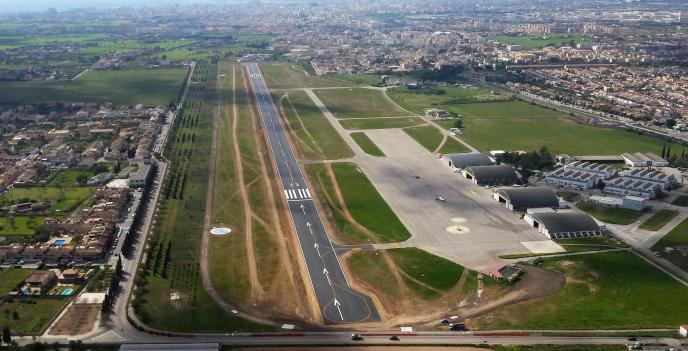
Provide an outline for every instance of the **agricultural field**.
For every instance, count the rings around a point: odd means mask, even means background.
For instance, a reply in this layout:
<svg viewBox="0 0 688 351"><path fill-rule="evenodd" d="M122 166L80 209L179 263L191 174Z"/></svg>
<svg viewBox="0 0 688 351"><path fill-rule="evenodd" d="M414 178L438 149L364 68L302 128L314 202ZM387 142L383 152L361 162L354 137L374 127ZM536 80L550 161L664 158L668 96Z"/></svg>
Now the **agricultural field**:
<svg viewBox="0 0 688 351"><path fill-rule="evenodd" d="M326 78L319 76L309 76L304 72L295 68L288 64L269 64L265 63L260 66L262 73L269 88L274 89L309 88L334 87L346 87L351 85L351 83Z"/></svg>
<svg viewBox="0 0 688 351"><path fill-rule="evenodd" d="M373 156L386 156L373 141L363 132L355 132L350 134L352 138L361 148L366 153Z"/></svg>
<svg viewBox="0 0 688 351"><path fill-rule="evenodd" d="M338 230L342 240L349 243L388 242L396 242L408 239L410 234L368 179L356 165L347 163L331 164L332 171L335 177L334 182L330 177L325 165L307 165L305 168L315 186L321 195L323 204L327 206L330 217ZM343 204L339 201L335 188L339 188L342 195Z"/></svg>
<svg viewBox="0 0 688 351"><path fill-rule="evenodd" d="M363 88L350 88L348 89L326 89L314 90L315 93L333 115L338 119L355 118L386 117L408 116L408 113L399 109L390 101L385 96L380 90Z"/></svg>
<svg viewBox="0 0 688 351"><path fill-rule="evenodd" d="M0 326L10 326L12 334L25 334L36 335L41 333L51 320L66 304L69 300L66 298L16 298L11 300L6 300L0 304Z"/></svg>
<svg viewBox="0 0 688 351"><path fill-rule="evenodd" d="M688 306L680 302L688 292L688 288L633 253L628 251L615 251L563 257L545 258L544 267L561 272L566 278L567 282L564 288L552 296L516 304L468 321L468 326L474 330L485 329L615 329L672 328L683 322L683 316L688 315Z"/></svg>
<svg viewBox="0 0 688 351"><path fill-rule="evenodd" d="M136 69L116 71L89 71L78 79L71 81L38 81L16 82L0 82L0 103L21 103L25 104L56 101L69 102L112 102L115 106L125 105L132 106L138 104L151 107L162 105L167 105L176 101L181 91L187 70L179 68L172 69Z"/></svg>
<svg viewBox="0 0 688 351"><path fill-rule="evenodd" d="M421 115L425 114L425 108L437 108L444 109L448 106L452 106L458 104L464 104L480 102L497 101L503 101L512 99L511 95L496 94L490 89L474 87L443 87L415 90L405 87L391 88L387 92L388 96L404 108Z"/></svg>
<svg viewBox="0 0 688 351"><path fill-rule="evenodd" d="M59 216L67 215L82 204L85 200L90 199L94 189L93 187L69 187L65 188L51 187L36 187L22 188L14 187L8 192L0 197L0 206L7 206L11 204L26 202L41 202L46 201L51 203L50 210L54 215Z"/></svg>
<svg viewBox="0 0 688 351"><path fill-rule="evenodd" d="M531 49L542 48L548 46L554 46L559 47L574 44L586 43L587 44L592 43L592 41L586 40L577 35L569 35L556 37L538 36L533 35L529 36L519 36L498 35L486 38L490 41L497 41L506 44L515 44L519 45L524 49Z"/></svg>
<svg viewBox="0 0 688 351"><path fill-rule="evenodd" d="M675 227L665 236L656 243L652 248L652 250L660 253L662 257L663 257L685 270L688 270L688 256L684 253L688 252L688 219L683 221ZM667 251L667 248L673 248L671 249Z"/></svg>
<svg viewBox="0 0 688 351"><path fill-rule="evenodd" d="M666 209L662 209L655 214L639 226L640 228L653 231L657 231L666 225L670 221L680 213L678 211Z"/></svg>
<svg viewBox="0 0 688 351"><path fill-rule="evenodd" d="M406 133L414 139L431 153L444 153L442 154L465 152L470 151L462 144L453 138L445 137L436 127L429 125L413 127L403 129Z"/></svg>
<svg viewBox="0 0 688 351"><path fill-rule="evenodd" d="M625 225L635 222L643 213L642 211L638 211L622 208L610 208L604 207L588 202L580 202L575 206L601 221L607 223Z"/></svg>
<svg viewBox="0 0 688 351"><path fill-rule="evenodd" d="M296 145L300 155L310 160L337 159L348 158L353 156L353 152L319 109L305 92L299 91L291 91L275 101L281 109L294 135L298 141Z"/></svg>
<svg viewBox="0 0 688 351"><path fill-rule="evenodd" d="M405 117L403 118L365 118L353 119L339 120L339 122L344 128L352 130L377 129L402 128L426 124L420 117Z"/></svg>

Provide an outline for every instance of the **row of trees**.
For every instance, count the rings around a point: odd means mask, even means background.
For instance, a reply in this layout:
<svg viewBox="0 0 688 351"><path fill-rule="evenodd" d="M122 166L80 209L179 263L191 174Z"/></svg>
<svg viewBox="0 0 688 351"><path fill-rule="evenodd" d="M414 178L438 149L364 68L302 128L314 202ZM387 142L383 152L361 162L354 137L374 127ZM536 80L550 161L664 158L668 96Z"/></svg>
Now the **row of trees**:
<svg viewBox="0 0 688 351"><path fill-rule="evenodd" d="M497 157L497 161L501 163L507 163L512 165L519 170L523 180L525 182L537 171L551 170L554 166L554 158L547 148L548 147L542 146L539 150L522 153L507 152Z"/></svg>

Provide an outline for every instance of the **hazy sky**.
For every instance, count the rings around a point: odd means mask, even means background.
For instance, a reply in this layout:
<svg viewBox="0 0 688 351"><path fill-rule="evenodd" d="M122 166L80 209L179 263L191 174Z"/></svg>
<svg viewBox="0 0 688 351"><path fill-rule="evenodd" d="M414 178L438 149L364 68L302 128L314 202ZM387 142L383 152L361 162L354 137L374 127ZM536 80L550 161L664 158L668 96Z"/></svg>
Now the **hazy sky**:
<svg viewBox="0 0 688 351"><path fill-rule="evenodd" d="M192 3L225 2L232 2L224 0L133 0L0 0L0 12L47 11L48 8L54 7L60 10L64 10L83 7L93 7L102 8L128 6L138 6L147 5L152 6L169 3Z"/></svg>

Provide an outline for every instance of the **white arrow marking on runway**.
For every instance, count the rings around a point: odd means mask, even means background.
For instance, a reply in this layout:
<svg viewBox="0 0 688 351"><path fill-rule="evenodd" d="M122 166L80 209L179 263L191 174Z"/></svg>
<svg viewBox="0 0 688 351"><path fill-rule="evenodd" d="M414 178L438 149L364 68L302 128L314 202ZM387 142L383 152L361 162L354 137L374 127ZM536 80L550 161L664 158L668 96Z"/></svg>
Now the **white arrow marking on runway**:
<svg viewBox="0 0 688 351"><path fill-rule="evenodd" d="M319 256L320 258L321 256L321 255L319 251L319 246L316 242L314 245L315 250L316 249Z"/></svg>
<svg viewBox="0 0 688 351"><path fill-rule="evenodd" d="M340 315L341 320L343 320L343 316L340 308L341 305L337 299L335 297L334 304L337 308Z"/></svg>
<svg viewBox="0 0 688 351"><path fill-rule="evenodd" d="M300 207L301 208L305 216L306 213L305 212L305 207L302 203Z"/></svg>
<svg viewBox="0 0 688 351"><path fill-rule="evenodd" d="M326 277L329 285L331 286L332 285L331 281L329 277L329 273L325 267L323 270L323 275L324 273Z"/></svg>
<svg viewBox="0 0 688 351"><path fill-rule="evenodd" d="M306 222L308 223L306 224L311 234L314 235L313 231L312 230L310 222Z"/></svg>

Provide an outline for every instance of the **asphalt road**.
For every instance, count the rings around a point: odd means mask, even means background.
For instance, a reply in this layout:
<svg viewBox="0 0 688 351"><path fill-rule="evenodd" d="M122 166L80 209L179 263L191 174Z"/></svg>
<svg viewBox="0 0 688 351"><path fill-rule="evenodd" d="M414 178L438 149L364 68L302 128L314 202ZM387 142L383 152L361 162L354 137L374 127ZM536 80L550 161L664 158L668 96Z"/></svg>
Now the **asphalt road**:
<svg viewBox="0 0 688 351"><path fill-rule="evenodd" d="M268 136L272 154L275 161L294 224L313 288L319 304L324 324L329 325L335 324L379 321L380 317L371 298L351 288L343 271L333 246L326 232L301 170L297 162L274 104L257 64L251 62L247 66L264 128Z"/></svg>

